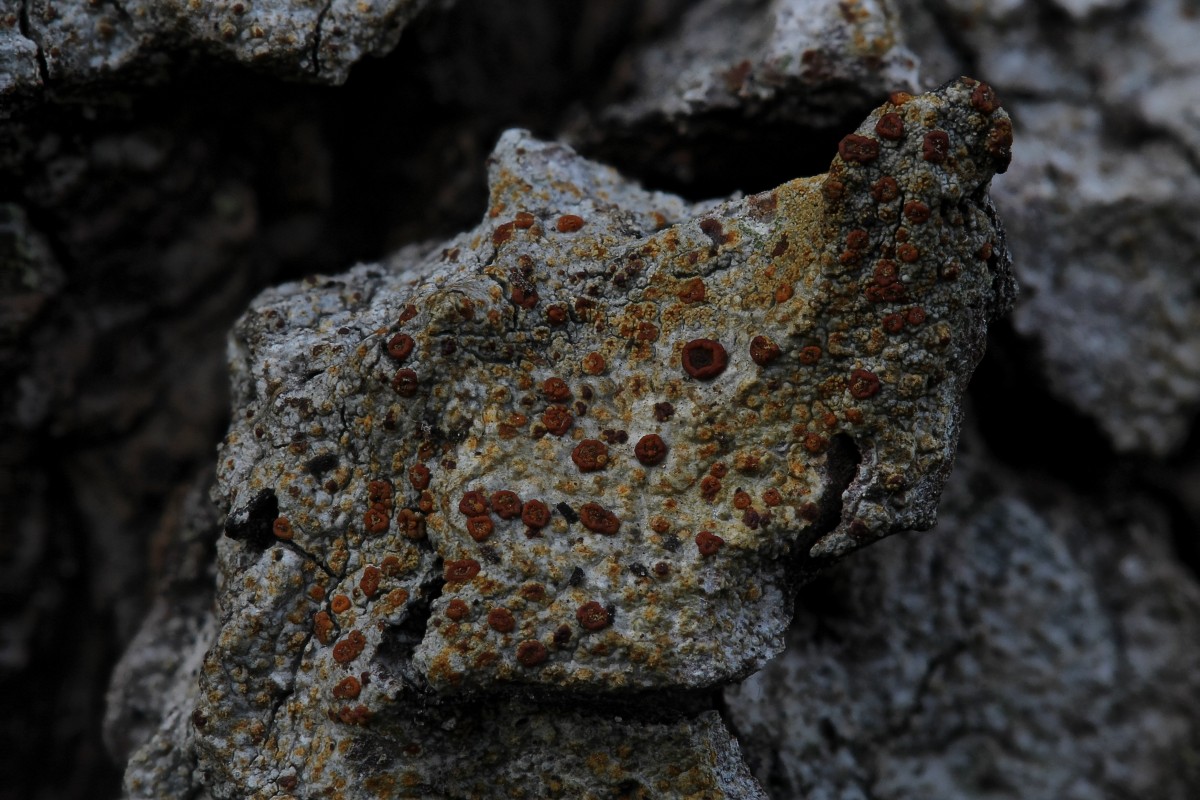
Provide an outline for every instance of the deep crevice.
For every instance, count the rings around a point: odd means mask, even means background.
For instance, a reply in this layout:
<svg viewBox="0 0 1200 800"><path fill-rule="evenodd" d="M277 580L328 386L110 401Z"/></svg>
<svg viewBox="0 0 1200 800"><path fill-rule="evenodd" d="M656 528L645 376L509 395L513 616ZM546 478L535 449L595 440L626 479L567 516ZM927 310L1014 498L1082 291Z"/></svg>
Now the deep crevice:
<svg viewBox="0 0 1200 800"><path fill-rule="evenodd" d="M819 538L835 529L840 522L843 512L843 498L858 474L862 461L862 454L857 444L849 434L840 433L831 437L827 453L825 488L818 502L819 514L810 531L813 538Z"/></svg>
<svg viewBox="0 0 1200 800"><path fill-rule="evenodd" d="M33 34L29 19L29 5L32 0L23 0L18 14L18 27L22 36L35 44L36 48L36 57L40 77L43 85L43 90L48 89L50 84L50 79L48 65L42 45L38 38Z"/></svg>

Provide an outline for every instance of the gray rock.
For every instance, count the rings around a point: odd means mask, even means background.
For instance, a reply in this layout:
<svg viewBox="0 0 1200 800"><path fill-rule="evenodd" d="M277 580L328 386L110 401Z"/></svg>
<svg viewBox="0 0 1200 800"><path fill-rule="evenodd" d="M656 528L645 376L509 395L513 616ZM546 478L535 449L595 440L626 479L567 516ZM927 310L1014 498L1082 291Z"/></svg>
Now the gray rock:
<svg viewBox="0 0 1200 800"><path fill-rule="evenodd" d="M665 40L648 47L634 59L632 83L634 96L605 110L605 124L635 125L651 118L666 119L685 129L698 116L729 108L753 116L770 109L771 113L798 117L814 128L840 124L849 110L865 104L870 107L890 92L917 88L916 57L903 46L896 16L891 0L870 0L849 4L812 0L777 0L768 4L754 0L706 0L690 7Z"/></svg>
<svg viewBox="0 0 1200 800"><path fill-rule="evenodd" d="M290 79L343 83L353 65L365 55L382 55L394 48L404 27L427 5L426 0L176 0L126 0L108 3L97 0L69 4L60 0L29 0L24 11L29 24L25 40L17 24L7 25L7 40L0 37L0 58L19 67L6 81L0 79L0 92L42 84L35 63L30 68L31 48L45 62L46 80L52 86L89 84L111 80L113 73L159 75L166 61L191 53L231 58Z"/></svg>
<svg viewBox="0 0 1200 800"><path fill-rule="evenodd" d="M897 537L853 556L813 588L799 608L786 655L726 694L730 717L757 775L774 797L899 799L936 797L1041 798L1194 797L1200 776L1194 756L1200 746L1200 681L1193 668L1200 655L1200 594L1193 577L1178 565L1168 545L1166 515L1140 497L1092 507L1008 474L977 448L964 453L945 493L938 530L924 535Z"/></svg>
<svg viewBox="0 0 1200 800"><path fill-rule="evenodd" d="M1011 105L1021 135L1012 171L996 183L995 199L1008 224L1019 281L1027 290L1016 308L1016 326L1041 346L1044 378L1054 393L1097 422L1118 450L1166 455L1183 442L1200 401L1200 304L1196 301L1200 240L1194 221L1200 214L1200 140L1194 110L1200 98L1200 54L1195 46L1200 21L1190 3L1060 2L1067 15L1038 13L1038 4L1021 0L988 6L956 1L932 4L901 2L907 38L921 56L926 79L970 66L994 84Z"/></svg>
<svg viewBox="0 0 1200 800"><path fill-rule="evenodd" d="M363 265L342 276L291 284L264 293L237 326L231 343L235 419L219 460L215 498L228 514L219 548L216 627L196 683L178 667L161 729L133 755L126 779L131 796L169 796L193 778L215 797L268 796L275 792L468 796L480 790L477 764L504 764L485 785L569 796L627 791L742 797L758 793L702 690L741 678L780 649L795 585L828 561L896 531L929 525L954 456L965 382L981 354L987 321L1008 308L1013 291L1003 239L985 194L991 175L1007 165L1011 128L986 86L965 79L923 96L898 95L843 141L829 173L753 197L692 207L672 196L647 192L566 149L510 131L491 159L489 212L481 226L442 245L411 248L386 265ZM546 762L537 788L528 790L530 765Z"/></svg>
<svg viewBox="0 0 1200 800"><path fill-rule="evenodd" d="M1055 395L1097 422L1117 450L1165 455L1182 443L1200 402L1200 307L1195 299L1200 240L1193 220L1200 216L1200 129L1194 111L1200 100L1200 18L1188 1L1135 3L1119 0L1061 0L1052 4L1021 0L987 3L959 0L856 3L710 0L696 5L661 42L650 45L631 61L630 96L599 115L578 137L600 149L630 160L668 163L667 176L691 178L700 173L708 151L672 152L683 139L714 126L722 143L736 142L742 121L760 128L784 119L804 133L827 128L838 114L897 89L932 87L965 72L986 78L1013 107L1018 128L1028 126L1010 173L996 182L995 202L1009 225L1018 278L1025 290L1014 320L1020 332L1040 347L1042 376Z"/></svg>

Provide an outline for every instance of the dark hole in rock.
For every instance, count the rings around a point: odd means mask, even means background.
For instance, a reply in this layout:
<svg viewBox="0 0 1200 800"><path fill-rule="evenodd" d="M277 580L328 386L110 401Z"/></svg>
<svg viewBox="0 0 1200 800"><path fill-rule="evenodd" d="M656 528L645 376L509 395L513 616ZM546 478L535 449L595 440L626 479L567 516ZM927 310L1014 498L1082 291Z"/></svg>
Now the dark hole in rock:
<svg viewBox="0 0 1200 800"><path fill-rule="evenodd" d="M279 515L277 497L273 489L263 489L254 496L247 505L230 513L225 523L224 530L226 536L258 550L264 550L276 541L273 530L273 522Z"/></svg>
<svg viewBox="0 0 1200 800"><path fill-rule="evenodd" d="M830 440L827 456L826 470L827 480L824 491L818 503L819 515L814 523L812 531L814 537L818 538L833 530L838 524L842 516L843 496L857 474L862 458L861 453L857 445L849 435L843 433L833 436Z"/></svg>

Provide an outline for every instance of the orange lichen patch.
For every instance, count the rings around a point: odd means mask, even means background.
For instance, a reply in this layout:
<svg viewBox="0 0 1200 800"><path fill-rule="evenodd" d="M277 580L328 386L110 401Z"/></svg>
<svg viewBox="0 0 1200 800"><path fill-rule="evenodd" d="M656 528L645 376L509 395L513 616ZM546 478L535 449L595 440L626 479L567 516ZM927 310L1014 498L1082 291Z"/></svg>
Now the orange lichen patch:
<svg viewBox="0 0 1200 800"><path fill-rule="evenodd" d="M391 509L393 494L393 487L390 481L382 480L375 480L368 483L368 502L372 508L377 508L385 512Z"/></svg>
<svg viewBox="0 0 1200 800"><path fill-rule="evenodd" d="M476 490L465 492L458 505L459 512L468 517L473 517L485 515L489 512L490 508L488 499L483 492Z"/></svg>
<svg viewBox="0 0 1200 800"><path fill-rule="evenodd" d="M539 500L534 499L526 501L523 505L521 516L522 522L531 528L536 529L540 529L549 523L550 517L550 511L546 504Z"/></svg>
<svg viewBox="0 0 1200 800"><path fill-rule="evenodd" d="M828 444L825 438L814 432L807 433L803 440L803 445L806 451L816 454L824 451Z"/></svg>
<svg viewBox="0 0 1200 800"><path fill-rule="evenodd" d="M762 494L763 502L770 507L776 507L782 503L782 494L775 488L769 488Z"/></svg>
<svg viewBox="0 0 1200 800"><path fill-rule="evenodd" d="M922 146L922 157L929 162L939 164L945 161L949 153L950 143L948 134L940 129L925 134Z"/></svg>
<svg viewBox="0 0 1200 800"><path fill-rule="evenodd" d="M514 216L513 223L514 227L521 229L527 229L533 226L536 221L536 217L531 213L523 211L518 213Z"/></svg>
<svg viewBox="0 0 1200 800"><path fill-rule="evenodd" d="M688 342L683 349L681 359L683 368L688 375L699 380L707 380L717 377L726 369L728 362L728 356L724 347L717 341L710 339L697 339Z"/></svg>
<svg viewBox="0 0 1200 800"><path fill-rule="evenodd" d="M391 577L395 577L401 574L403 570L402 563L398 557L394 555L389 555L383 559L381 566L381 570L385 576Z"/></svg>
<svg viewBox="0 0 1200 800"><path fill-rule="evenodd" d="M868 163L877 159L879 154L879 142L868 137L856 134L849 134L840 141L838 149L839 154L846 162Z"/></svg>
<svg viewBox="0 0 1200 800"><path fill-rule="evenodd" d="M522 514L522 502L516 493L506 490L500 490L492 494L490 500L492 509L498 517L505 520L514 519Z"/></svg>
<svg viewBox="0 0 1200 800"><path fill-rule="evenodd" d="M889 112L882 115L876 125L875 131L881 138L889 140L897 140L903 138L904 134L904 123L900 115L894 112Z"/></svg>
<svg viewBox="0 0 1200 800"><path fill-rule="evenodd" d="M389 614L404 607L407 603L409 599L409 593L403 588L395 588L390 591L382 598L377 602L376 609L383 614Z"/></svg>
<svg viewBox="0 0 1200 800"><path fill-rule="evenodd" d="M749 494L740 489L735 492L733 498L733 504L736 509L742 510L748 508L752 505L752 499Z"/></svg>
<svg viewBox="0 0 1200 800"><path fill-rule="evenodd" d="M379 509L374 507L367 510L363 518L364 529L371 534L377 534L382 533L388 529L390 521L388 515Z"/></svg>
<svg viewBox="0 0 1200 800"><path fill-rule="evenodd" d="M686 281L678 293L679 299L685 303L695 303L704 301L706 297L706 287L704 281L700 278L696 277Z"/></svg>
<svg viewBox="0 0 1200 800"><path fill-rule="evenodd" d="M612 616L608 610L597 601L589 601L578 608L576 612L577 621L583 628L589 631L597 631L608 627L612 622Z"/></svg>
<svg viewBox="0 0 1200 800"><path fill-rule="evenodd" d="M762 366L766 366L777 359L781 354L781 350L779 346L768 337L760 335L753 338L750 345L750 355L755 364Z"/></svg>
<svg viewBox="0 0 1200 800"><path fill-rule="evenodd" d="M510 633L515 630L516 624L515 618L509 609L502 607L492 609L488 614L487 619L488 626L500 633Z"/></svg>
<svg viewBox="0 0 1200 800"><path fill-rule="evenodd" d="M335 613L343 613L349 610L352 604L348 596L344 594L336 594L331 600L330 608Z"/></svg>
<svg viewBox="0 0 1200 800"><path fill-rule="evenodd" d="M428 488L431 476L430 470L423 464L416 464L408 469L408 476L410 484L414 489L419 491Z"/></svg>
<svg viewBox="0 0 1200 800"><path fill-rule="evenodd" d="M725 543L723 538L716 535L710 531L701 531L696 534L695 541L700 554L704 557L708 557L717 553Z"/></svg>
<svg viewBox="0 0 1200 800"><path fill-rule="evenodd" d="M389 356L397 361L403 362L411 353L414 348L415 343L412 337L403 333L397 333L387 341L387 351Z"/></svg>
<svg viewBox="0 0 1200 800"><path fill-rule="evenodd" d="M706 475L700 482L700 493L702 498L708 502L712 502L720 491L722 487L721 481L717 478L711 475Z"/></svg>
<svg viewBox="0 0 1200 800"><path fill-rule="evenodd" d="M542 422L549 433L558 436L565 434L570 429L575 419L565 406L556 405L548 407L542 416Z"/></svg>
<svg viewBox="0 0 1200 800"><path fill-rule="evenodd" d="M603 374L607 368L607 363L604 357L600 353L593 352L587 354L582 361L582 368L585 373L589 375L596 376Z"/></svg>
<svg viewBox="0 0 1200 800"><path fill-rule="evenodd" d="M584 225L584 219L578 215L568 214L559 217L556 222L556 229L563 233L579 231Z"/></svg>
<svg viewBox="0 0 1200 800"><path fill-rule="evenodd" d="M365 706L361 704L353 707L343 706L337 713L337 719L345 724L361 726L369 723L373 713Z"/></svg>
<svg viewBox="0 0 1200 800"><path fill-rule="evenodd" d="M634 448L635 456L640 463L646 466L655 466L662 463L667 455L668 449L666 444L658 434L648 434L640 438Z"/></svg>
<svg viewBox="0 0 1200 800"><path fill-rule="evenodd" d="M419 387L419 379L415 371L411 369L405 368L399 370L394 374L391 385L396 394L401 397L410 398L416 395Z"/></svg>
<svg viewBox="0 0 1200 800"><path fill-rule="evenodd" d="M313 618L313 634L322 645L328 645L332 640L333 633L335 626L332 619L328 613L324 611L318 611Z"/></svg>
<svg viewBox="0 0 1200 800"><path fill-rule="evenodd" d="M479 563L475 559L463 559L446 561L444 567L444 578L449 583L459 583L469 581L479 574L481 568Z"/></svg>
<svg viewBox="0 0 1200 800"><path fill-rule="evenodd" d="M519 592L523 598L532 602L540 602L546 599L546 591L544 586L540 584L535 583L531 584L523 584Z"/></svg>
<svg viewBox="0 0 1200 800"><path fill-rule="evenodd" d="M294 536L294 532L290 521L284 517L278 517L273 521L272 529L274 536L278 539L285 541L291 540Z"/></svg>
<svg viewBox="0 0 1200 800"><path fill-rule="evenodd" d="M608 447L602 442L595 439L583 439L572 451L571 458L581 472L591 472L605 469L609 462Z"/></svg>
<svg viewBox="0 0 1200 800"><path fill-rule="evenodd" d="M468 616L470 610L468 605L462 600L458 598L454 598L448 604L445 610L445 615L453 621L460 622Z"/></svg>
<svg viewBox="0 0 1200 800"><path fill-rule="evenodd" d="M351 662L360 655L366 644L366 637L359 630L353 630L333 646L333 659L339 663L345 664Z"/></svg>
<svg viewBox="0 0 1200 800"><path fill-rule="evenodd" d="M344 700L350 700L355 699L361 694L362 684L358 679L352 676L348 676L335 685L332 691L333 698Z"/></svg>
<svg viewBox="0 0 1200 800"><path fill-rule="evenodd" d="M542 383L541 390L544 397L553 402L560 402L568 400L572 397L572 393L567 383L560 378L552 377L547 379Z"/></svg>
<svg viewBox="0 0 1200 800"><path fill-rule="evenodd" d="M613 513L597 503L590 502L582 505L578 513L580 520L585 527L592 531L608 535L616 534L620 527L620 520Z"/></svg>
<svg viewBox="0 0 1200 800"><path fill-rule="evenodd" d="M547 320L553 326L559 326L565 324L569 317L567 309L560 305L552 305L547 308Z"/></svg>
<svg viewBox="0 0 1200 800"><path fill-rule="evenodd" d="M807 366L813 365L820 361L822 356L822 351L821 347L814 345L810 345L801 348L797 355L797 359L800 364Z"/></svg>
<svg viewBox="0 0 1200 800"><path fill-rule="evenodd" d="M530 668L537 666L545 662L549 655L547 649L541 642L534 640L527 640L520 643L517 648L517 659L520 664L525 667Z"/></svg>
<svg viewBox="0 0 1200 800"><path fill-rule="evenodd" d="M492 535L494 531L494 524L489 516L482 515L469 518L466 525L468 534L477 542L482 542Z"/></svg>
<svg viewBox="0 0 1200 800"><path fill-rule="evenodd" d="M426 525L424 517L421 513L408 509L402 509L396 514L397 530L406 538L413 541L424 539L426 535Z"/></svg>
<svg viewBox="0 0 1200 800"><path fill-rule="evenodd" d="M851 374L848 386L851 395L857 399L867 399L878 393L881 386L880 380L870 371L863 369L856 369Z"/></svg>
<svg viewBox="0 0 1200 800"><path fill-rule="evenodd" d="M383 575L380 569L374 566L367 566L364 570L359 582L359 587L365 596L369 598L373 597L378 591Z"/></svg>

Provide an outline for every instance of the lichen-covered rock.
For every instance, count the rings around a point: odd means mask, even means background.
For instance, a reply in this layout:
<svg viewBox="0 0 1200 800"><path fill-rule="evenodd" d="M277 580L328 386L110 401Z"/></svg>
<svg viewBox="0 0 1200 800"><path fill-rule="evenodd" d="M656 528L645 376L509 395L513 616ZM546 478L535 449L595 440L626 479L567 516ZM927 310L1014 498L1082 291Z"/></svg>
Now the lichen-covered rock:
<svg viewBox="0 0 1200 800"><path fill-rule="evenodd" d="M1007 223L1018 277L1026 289L1013 317L1020 332L1039 344L1045 381L1056 395L1095 421L1118 450L1166 455L1182 444L1200 403L1200 305L1197 300L1200 241L1194 220L1200 217L1200 140L1193 110L1200 99L1200 18L1187 2L1058 2L1065 14L1044 15L1032 0L983 5L967 0L948 0L934 5L898 0L907 37L931 75L970 66L985 73L1003 95L1017 94L1012 105L1025 133L1013 171L995 183L994 198Z"/></svg>
<svg viewBox="0 0 1200 800"><path fill-rule="evenodd" d="M26 66L30 48L16 39L25 36L45 65L45 80L52 85L89 83L108 79L113 73L134 69L155 72L161 69L161 54L207 53L221 55L294 79L339 83L345 80L352 65L366 54L383 54L394 48L405 25L423 9L427 0L173 0L125 0L119 3L28 0L22 12L28 21L28 32L23 35L16 22L7 26L8 38L0 38L0 56ZM41 79L36 69L17 73L7 85L0 81L0 92Z"/></svg>
<svg viewBox="0 0 1200 800"><path fill-rule="evenodd" d="M264 293L236 328L232 342L235 418L220 459L216 498L229 512L219 550L217 633L203 665L194 709L176 715L134 758L126 783L134 796L161 796L194 757L199 782L216 797L393 791L426 796L470 796L478 762L516 765L487 784L545 794L657 787L666 761L642 759L647 747L678 747L678 795L747 796L752 786L716 716L695 706L696 691L746 676L780 649L795 586L825 563L897 530L930 525L956 446L962 392L982 349L986 323L1011 303L1013 289L1004 242L986 195L992 174L1007 167L1012 127L987 86L965 78L921 97L897 94L842 142L829 173L747 198L693 209L675 197L644 191L565 149L510 131L492 157L488 218L474 232L333 278L308 280ZM648 707L661 716L674 693L692 699L653 724L618 709L658 691ZM602 696L607 709L564 716L559 705ZM551 759L532 781L523 765ZM174 744L174 759L142 758ZM367 764L382 783L360 780Z"/></svg>
<svg viewBox="0 0 1200 800"><path fill-rule="evenodd" d="M750 0L707 0L693 5L672 30L671 37L642 51L634 61L632 83L636 94L604 111L608 123L634 124L652 118L676 121L682 128L694 123L695 117L733 108L746 115L770 109L773 115L801 116L809 126L820 127L841 123L848 110L865 103L869 107L892 90L914 90L917 85L916 58L903 44L891 0L867 0L851 3L835 3L824 0L780 0L767 4Z"/></svg>
<svg viewBox="0 0 1200 800"><path fill-rule="evenodd" d="M727 708L749 761L773 798L1005 798L1037 800L1149 797L1177 800L1194 797L1200 774L1194 755L1200 748L1200 683L1194 668L1200 653L1200 590L1170 551L1166 517L1145 497L1129 496L1095 505L1066 498L1040 480L1014 478L977 447L965 449L944 496L938 530L921 536L896 537L847 560L813 586L798 610L787 653L741 685L726 690Z"/></svg>

